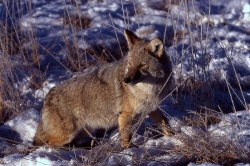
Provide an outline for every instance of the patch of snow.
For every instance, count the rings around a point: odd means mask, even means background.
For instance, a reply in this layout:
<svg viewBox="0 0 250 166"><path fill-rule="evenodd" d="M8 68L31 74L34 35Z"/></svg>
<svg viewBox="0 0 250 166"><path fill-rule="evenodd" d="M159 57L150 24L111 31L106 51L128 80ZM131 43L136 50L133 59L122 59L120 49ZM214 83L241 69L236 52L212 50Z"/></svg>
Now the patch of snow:
<svg viewBox="0 0 250 166"><path fill-rule="evenodd" d="M39 111L33 108L31 108L21 113L15 118L11 120L6 122L5 124L1 126L2 127L0 128L5 130L5 137L8 138L12 138L13 136L13 132L16 133L15 136L16 137L15 140L24 144L31 144L33 143L33 139L35 135L35 133L37 129L40 117L40 115ZM8 132L8 130L11 130L12 132Z"/></svg>
<svg viewBox="0 0 250 166"><path fill-rule="evenodd" d="M203 162L205 163L199 164L191 163L187 165L189 166L221 166L221 165L209 163L207 162Z"/></svg>

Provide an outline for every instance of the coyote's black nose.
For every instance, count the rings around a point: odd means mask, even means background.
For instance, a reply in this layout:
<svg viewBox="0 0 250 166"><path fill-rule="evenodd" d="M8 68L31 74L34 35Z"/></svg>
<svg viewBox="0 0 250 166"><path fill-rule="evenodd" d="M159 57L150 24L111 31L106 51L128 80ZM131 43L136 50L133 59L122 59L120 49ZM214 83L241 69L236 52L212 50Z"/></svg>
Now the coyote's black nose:
<svg viewBox="0 0 250 166"><path fill-rule="evenodd" d="M130 83L132 81L131 78L124 78L124 82L126 83Z"/></svg>

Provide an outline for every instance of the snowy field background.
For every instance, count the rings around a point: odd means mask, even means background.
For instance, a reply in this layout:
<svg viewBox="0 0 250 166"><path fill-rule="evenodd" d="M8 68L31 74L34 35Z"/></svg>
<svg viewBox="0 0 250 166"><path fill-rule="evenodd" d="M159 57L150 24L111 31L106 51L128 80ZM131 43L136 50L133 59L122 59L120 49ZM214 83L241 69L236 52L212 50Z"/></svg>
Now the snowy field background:
<svg viewBox="0 0 250 166"><path fill-rule="evenodd" d="M39 0L1 0L0 5L1 28L0 37L0 129L0 165L147 165L151 166L162 165L232 165L243 166L250 162L250 113L249 109L250 93L250 0L244 0L193 0L187 2L183 0L157 0L153 1L133 0ZM131 141L139 146L121 151L115 148L119 142L117 130L110 131L100 145L94 147L90 150L76 147L55 148L46 146L40 147L32 147L33 138L38 124L43 99L49 90L58 83L90 68L121 58L125 53L127 48L123 32L124 28L130 29L142 38L151 39L156 36L162 38L166 47L166 51L171 58L174 68L174 85L171 92L159 106L170 119L171 126L176 134L170 137L156 137L155 127L147 118Z"/></svg>

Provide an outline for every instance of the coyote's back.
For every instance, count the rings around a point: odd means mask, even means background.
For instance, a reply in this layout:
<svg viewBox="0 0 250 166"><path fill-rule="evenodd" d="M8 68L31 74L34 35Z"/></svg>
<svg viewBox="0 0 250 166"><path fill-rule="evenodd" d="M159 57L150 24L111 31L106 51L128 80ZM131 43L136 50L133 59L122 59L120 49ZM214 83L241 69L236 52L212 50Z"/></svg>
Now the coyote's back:
<svg viewBox="0 0 250 166"><path fill-rule="evenodd" d="M131 32L125 29L124 33L128 43L129 51L127 56L116 62L107 64L93 70L86 74L74 77L52 88L46 96L41 114L41 119L34 141L35 145L49 144L61 146L71 142L78 134L84 137L96 129L109 129L118 125L121 139L121 145L125 148L129 146L131 131L132 120L137 116L146 113L158 124L163 126L163 133L170 134L166 126L167 122L163 117L160 111L156 109L156 105L160 102L167 93L170 82L172 69L170 59L165 55L163 44L159 38L155 38L148 42L141 39Z"/></svg>

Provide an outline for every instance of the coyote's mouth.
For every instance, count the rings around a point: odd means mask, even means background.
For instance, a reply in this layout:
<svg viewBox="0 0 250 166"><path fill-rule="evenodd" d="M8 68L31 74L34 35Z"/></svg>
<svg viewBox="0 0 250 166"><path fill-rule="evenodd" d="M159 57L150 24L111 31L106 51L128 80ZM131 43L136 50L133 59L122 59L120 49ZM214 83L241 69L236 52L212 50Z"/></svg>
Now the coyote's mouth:
<svg viewBox="0 0 250 166"><path fill-rule="evenodd" d="M133 82L131 83L135 84L141 81L141 75L142 75L140 71L138 69L134 75L130 75L130 76L124 78L124 82L127 83L127 84Z"/></svg>

